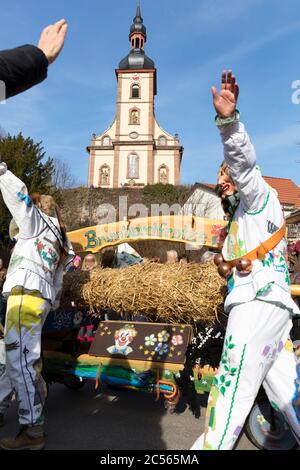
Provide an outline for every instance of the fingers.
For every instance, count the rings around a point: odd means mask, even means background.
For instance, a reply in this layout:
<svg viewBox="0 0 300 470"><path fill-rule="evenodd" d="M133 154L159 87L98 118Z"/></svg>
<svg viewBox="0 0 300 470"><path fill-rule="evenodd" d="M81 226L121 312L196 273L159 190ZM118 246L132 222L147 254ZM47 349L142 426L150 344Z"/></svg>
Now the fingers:
<svg viewBox="0 0 300 470"><path fill-rule="evenodd" d="M237 83L235 86L235 93L234 91L236 101L238 100L239 92L239 86Z"/></svg>
<svg viewBox="0 0 300 470"><path fill-rule="evenodd" d="M64 24L61 28L59 32L59 36L61 40L65 40L64 39L67 33L68 29L68 25L66 24Z"/></svg>
<svg viewBox="0 0 300 470"><path fill-rule="evenodd" d="M62 19L58 21L54 24L54 29L56 30L57 34L66 23L66 20L64 19Z"/></svg>
<svg viewBox="0 0 300 470"><path fill-rule="evenodd" d="M223 70L221 77L221 89L226 89L227 79L227 74L226 70Z"/></svg>
<svg viewBox="0 0 300 470"><path fill-rule="evenodd" d="M217 98L218 97L218 93L216 87L214 86L211 88L212 92L213 98Z"/></svg>
<svg viewBox="0 0 300 470"><path fill-rule="evenodd" d="M236 82L236 78L233 74L231 69L229 69L228 72L224 69L221 76L221 88L225 90L229 90L236 96L234 97L238 97L239 92L239 88Z"/></svg>

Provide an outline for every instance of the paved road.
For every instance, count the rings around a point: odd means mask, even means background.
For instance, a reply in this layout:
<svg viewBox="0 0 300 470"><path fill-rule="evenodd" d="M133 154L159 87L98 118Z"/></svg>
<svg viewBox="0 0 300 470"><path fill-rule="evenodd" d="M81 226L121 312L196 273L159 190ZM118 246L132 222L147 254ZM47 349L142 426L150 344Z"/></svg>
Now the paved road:
<svg viewBox="0 0 300 470"><path fill-rule="evenodd" d="M62 449L97 450L130 450L134 449L149 450L182 450L189 449L195 440L202 432L204 425L205 408L201 408L201 417L197 420L187 408L180 414L169 414L164 409L162 401L155 402L154 396L137 392L104 390L94 390L94 383L90 382L82 389L78 391L73 391L60 384L51 385L46 410L47 449L52 450ZM14 404L8 412L5 426L0 432L1 437L17 430L16 417L16 409ZM243 435L237 449L257 450Z"/></svg>

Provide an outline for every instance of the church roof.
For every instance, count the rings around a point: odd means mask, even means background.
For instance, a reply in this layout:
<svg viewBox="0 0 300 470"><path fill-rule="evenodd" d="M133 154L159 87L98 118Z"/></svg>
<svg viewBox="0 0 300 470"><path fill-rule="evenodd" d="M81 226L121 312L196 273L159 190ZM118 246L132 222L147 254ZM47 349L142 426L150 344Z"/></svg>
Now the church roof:
<svg viewBox="0 0 300 470"><path fill-rule="evenodd" d="M155 65L154 61L145 54L143 47L133 47L130 52L125 58L120 61L119 66L119 70L136 69L154 69ZM144 42L148 41L147 40L146 28L143 23L143 19L141 15L141 10L139 4L136 11L136 15L133 20L133 23L130 28L130 33L129 37L131 43L131 37L136 33L142 34L144 38Z"/></svg>
<svg viewBox="0 0 300 470"><path fill-rule="evenodd" d="M132 49L130 53L119 63L119 69L125 70L128 69L153 69L155 68L155 64L153 60L148 57L142 49Z"/></svg>
<svg viewBox="0 0 300 470"><path fill-rule="evenodd" d="M135 18L133 19L133 23L130 28L130 34L134 33L135 32L142 32L145 36L146 38L146 28L143 23L143 19L141 15L141 13L140 6L138 5Z"/></svg>

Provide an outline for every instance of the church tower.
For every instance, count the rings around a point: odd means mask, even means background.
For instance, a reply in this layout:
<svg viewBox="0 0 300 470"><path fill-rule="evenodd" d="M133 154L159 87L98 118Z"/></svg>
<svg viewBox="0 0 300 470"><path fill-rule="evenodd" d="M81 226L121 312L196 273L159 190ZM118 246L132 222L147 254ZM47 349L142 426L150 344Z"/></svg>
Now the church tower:
<svg viewBox="0 0 300 470"><path fill-rule="evenodd" d="M117 93L116 116L111 126L99 135L93 134L91 145L87 148L89 155L89 170L88 183L89 187L115 188L124 187L142 187L148 184L163 183L168 183L176 185L180 184L180 170L183 151L177 133L173 136L160 127L155 117L154 104L154 98L157 93L156 70L154 61L145 54L145 44L147 40L147 34L139 4L130 29L129 39L131 49L128 55L119 63L119 67L115 70L117 81Z"/></svg>

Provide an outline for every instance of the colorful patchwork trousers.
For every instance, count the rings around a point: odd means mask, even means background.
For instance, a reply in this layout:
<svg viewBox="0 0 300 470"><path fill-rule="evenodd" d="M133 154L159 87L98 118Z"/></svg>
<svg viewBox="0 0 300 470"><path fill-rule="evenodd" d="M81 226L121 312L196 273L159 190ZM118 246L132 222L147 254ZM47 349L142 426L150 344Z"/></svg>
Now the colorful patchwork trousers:
<svg viewBox="0 0 300 470"><path fill-rule="evenodd" d="M0 368L0 413L4 413L9 404L11 397L15 392L18 402L19 421L21 425L27 425L32 426L42 424L42 413L46 395L46 386L41 374L41 339L42 327L50 308L50 303L42 298L39 292L26 291L22 288L14 288L8 299L4 339L6 364L5 368Z"/></svg>
<svg viewBox="0 0 300 470"><path fill-rule="evenodd" d="M233 308L230 312L220 366L213 382L208 401L205 431L193 445L192 450L228 450L233 448L237 440L262 384L271 404L275 409L281 411L292 430L298 442L300 443L300 366L296 361L292 343L289 336L292 326L289 311L271 303L256 300L245 304L241 304Z"/></svg>

